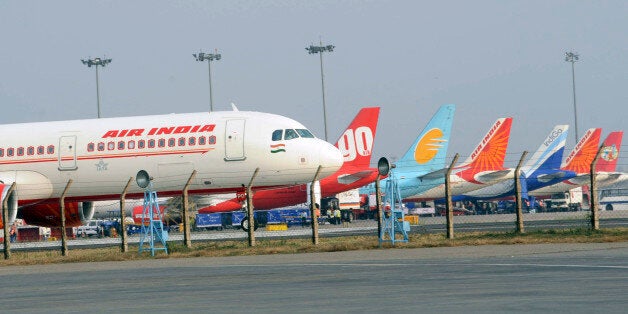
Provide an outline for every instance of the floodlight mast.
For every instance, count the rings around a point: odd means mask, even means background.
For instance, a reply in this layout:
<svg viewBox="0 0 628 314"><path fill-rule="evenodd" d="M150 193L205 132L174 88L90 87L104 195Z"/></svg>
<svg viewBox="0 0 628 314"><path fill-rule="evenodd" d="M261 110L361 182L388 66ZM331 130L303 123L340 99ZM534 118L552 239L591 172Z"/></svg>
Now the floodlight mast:
<svg viewBox="0 0 628 314"><path fill-rule="evenodd" d="M197 54L193 54L196 60L200 62L207 61L208 63L209 88L210 98L210 111L213 111L213 95L212 91L211 74L211 62L213 61L217 61L221 59L221 54L218 54L216 49L215 53L206 53L200 52Z"/></svg>
<svg viewBox="0 0 628 314"><path fill-rule="evenodd" d="M319 46L310 45L310 46L305 48L309 54L319 54L320 56L321 79L322 93L323 112L324 116L324 121L325 139L327 142L328 138L327 125L326 111L325 94L324 81L323 58L323 52L333 52L335 45L329 45L323 46L321 41Z"/></svg>
<svg viewBox="0 0 628 314"><path fill-rule="evenodd" d="M574 64L579 60L579 56L577 53L571 52L566 52L565 62L571 62L572 70L572 76L573 98L574 115L575 137L575 141L576 141L574 145L577 145L579 137L578 136L578 122L577 115L576 98L575 75L575 68Z"/></svg>
<svg viewBox="0 0 628 314"><path fill-rule="evenodd" d="M95 66L96 78L97 103L97 118L101 118L100 100L99 93L99 83L98 66L104 67L105 66L110 63L111 63L112 59L102 59L98 57L96 58L91 59L84 60L86 59L81 59L82 63L88 66L88 67Z"/></svg>

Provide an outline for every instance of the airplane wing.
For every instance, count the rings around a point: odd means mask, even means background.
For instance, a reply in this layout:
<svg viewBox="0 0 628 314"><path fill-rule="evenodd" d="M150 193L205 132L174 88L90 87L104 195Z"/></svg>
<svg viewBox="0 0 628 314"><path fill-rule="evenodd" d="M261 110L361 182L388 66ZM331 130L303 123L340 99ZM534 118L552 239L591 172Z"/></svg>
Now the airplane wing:
<svg viewBox="0 0 628 314"><path fill-rule="evenodd" d="M483 182L492 181L503 178L504 177L511 173L511 169L504 169L506 170L493 171L483 174L477 175L476 178L479 181Z"/></svg>
<svg viewBox="0 0 628 314"><path fill-rule="evenodd" d="M373 174L373 171L369 170L363 170L365 171L361 171L350 174L345 174L338 176L337 181L338 179L338 183L343 184L351 184L361 179L367 178L368 177Z"/></svg>

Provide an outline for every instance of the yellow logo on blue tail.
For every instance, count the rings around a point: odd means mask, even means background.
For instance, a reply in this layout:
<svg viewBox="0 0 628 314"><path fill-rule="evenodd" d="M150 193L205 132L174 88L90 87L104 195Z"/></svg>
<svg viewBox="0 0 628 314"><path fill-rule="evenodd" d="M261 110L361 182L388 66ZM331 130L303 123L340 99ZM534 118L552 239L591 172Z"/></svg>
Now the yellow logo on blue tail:
<svg viewBox="0 0 628 314"><path fill-rule="evenodd" d="M424 164L428 162L434 158L443 146L442 142L443 143L447 141L444 137L444 134L442 130L438 128L434 128L425 133L425 134L418 142L415 149L414 155L415 161L419 164Z"/></svg>

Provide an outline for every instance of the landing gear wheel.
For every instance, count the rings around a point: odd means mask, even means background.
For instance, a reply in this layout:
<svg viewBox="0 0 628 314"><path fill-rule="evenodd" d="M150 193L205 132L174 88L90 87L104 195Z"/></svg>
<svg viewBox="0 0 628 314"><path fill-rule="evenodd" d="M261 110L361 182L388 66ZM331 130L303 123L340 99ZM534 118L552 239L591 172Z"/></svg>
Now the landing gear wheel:
<svg viewBox="0 0 628 314"><path fill-rule="evenodd" d="M250 217L246 216L242 219L241 224L242 231L243 230L247 232L249 231L249 218ZM254 231L258 229L258 223L256 219L254 219Z"/></svg>

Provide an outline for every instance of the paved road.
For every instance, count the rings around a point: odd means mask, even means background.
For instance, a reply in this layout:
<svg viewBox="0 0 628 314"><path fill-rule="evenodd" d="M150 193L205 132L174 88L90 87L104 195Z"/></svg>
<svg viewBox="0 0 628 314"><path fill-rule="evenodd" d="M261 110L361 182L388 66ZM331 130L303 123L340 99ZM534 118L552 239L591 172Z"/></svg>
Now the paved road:
<svg viewBox="0 0 628 314"><path fill-rule="evenodd" d="M446 312L483 313L525 312L604 313L624 313L628 305L628 247L628 243L521 245L411 249L390 249L366 251L214 258L160 259L145 261L65 264L0 268L0 299L3 313L41 313L60 312L67 313L170 312L193 312L318 313Z"/></svg>

